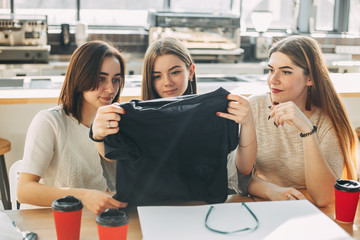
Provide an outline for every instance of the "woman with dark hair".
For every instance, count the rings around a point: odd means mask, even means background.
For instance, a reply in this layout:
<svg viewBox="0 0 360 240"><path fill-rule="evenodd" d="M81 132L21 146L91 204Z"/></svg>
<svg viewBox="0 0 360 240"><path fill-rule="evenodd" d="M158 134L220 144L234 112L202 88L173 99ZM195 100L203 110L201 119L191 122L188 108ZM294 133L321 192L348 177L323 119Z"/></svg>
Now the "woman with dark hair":
<svg viewBox="0 0 360 240"><path fill-rule="evenodd" d="M90 41L77 48L71 58L59 99L59 105L49 109L41 111L35 116L29 127L26 139L23 160L23 165L18 184L18 202L41 206L50 206L55 199L69 195L79 198L88 209L97 214L108 208L118 208L127 205L114 199L109 191L102 169L101 160L93 143L88 137L89 129L98 108L118 101L122 89L124 85L125 65L125 59L119 51L109 44L101 41Z"/></svg>
<svg viewBox="0 0 360 240"><path fill-rule="evenodd" d="M195 66L189 51L181 41L175 38L167 37L156 41L150 45L145 54L143 67L142 90L142 100L150 100L171 97L175 97L197 93L195 70ZM241 96L229 94L226 98L229 100L228 109L228 113L217 112L218 117L226 117L231 120L242 125L240 135L240 140L237 149L230 153L228 157L235 160L228 167L228 186L239 193L246 194L248 184L250 181L254 162L256 151L256 140L254 123L249 103L247 99ZM103 139L108 135L118 133L121 122L120 114L126 114L123 108L120 107L116 104L99 108L93 124L91 136L96 142L96 146L100 154L104 157L104 146ZM238 173L243 174L240 180L238 178Z"/></svg>
<svg viewBox="0 0 360 240"><path fill-rule="evenodd" d="M257 152L255 168L255 175L248 189L249 193L272 200L282 200L301 199L305 197L296 189L305 188L318 206L324 206L330 203L334 197L334 184L339 177L357 179L356 153L357 139L344 106L332 83L318 43L310 37L302 36L291 36L275 43L269 51L269 71L267 82L271 93L251 97L250 102L254 115L259 148Z"/></svg>

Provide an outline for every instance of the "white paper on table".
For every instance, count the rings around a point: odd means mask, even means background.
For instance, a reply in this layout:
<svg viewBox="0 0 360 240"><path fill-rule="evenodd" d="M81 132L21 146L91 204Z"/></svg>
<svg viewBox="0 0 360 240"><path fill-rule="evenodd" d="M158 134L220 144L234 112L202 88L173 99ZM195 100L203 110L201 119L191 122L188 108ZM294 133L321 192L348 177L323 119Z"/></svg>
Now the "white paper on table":
<svg viewBox="0 0 360 240"><path fill-rule="evenodd" d="M208 220L208 225L218 230L225 231L231 231L248 227L252 228L256 226L256 221L241 203L229 203L208 205L192 206L158 206L138 207L138 212L143 238L143 240L193 240L242 239L256 240L263 239L267 240L290 239L308 240L312 239L321 240L323 239L332 240L354 239L332 220L307 200L299 200L295 201L277 201L255 202L247 202L246 204L252 211L258 219L259 223L259 227L253 232L248 231L226 235L213 232L209 230L205 227L205 218L210 206L215 206Z"/></svg>
<svg viewBox="0 0 360 240"><path fill-rule="evenodd" d="M23 236L19 229L15 227L10 219L7 215L3 210L0 210L0 239L13 240L22 240L23 238Z"/></svg>

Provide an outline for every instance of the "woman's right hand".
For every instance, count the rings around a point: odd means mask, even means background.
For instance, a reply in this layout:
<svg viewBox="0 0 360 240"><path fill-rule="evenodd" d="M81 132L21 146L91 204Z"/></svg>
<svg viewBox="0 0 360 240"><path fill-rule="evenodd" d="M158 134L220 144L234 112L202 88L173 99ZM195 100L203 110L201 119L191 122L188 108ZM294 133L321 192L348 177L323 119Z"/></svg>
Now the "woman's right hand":
<svg viewBox="0 0 360 240"><path fill-rule="evenodd" d="M127 203L121 202L114 199L110 193L107 193L96 190L90 190L88 188L80 199L84 205L86 207L92 212L97 215L109 208L114 209L123 208L127 206Z"/></svg>
<svg viewBox="0 0 360 240"><path fill-rule="evenodd" d="M98 140L102 140L103 139L108 135L117 133L119 131L119 127L118 123L121 119L120 115L118 114L125 114L125 110L124 109L120 107L118 103L113 103L112 105L108 105L100 107L98 109L92 125L93 138Z"/></svg>
<svg viewBox="0 0 360 240"><path fill-rule="evenodd" d="M21 172L18 183L18 192L17 194L19 203L25 203L33 205L42 206L51 206L54 200L66 196L73 196L81 200L84 206L88 208L92 213L98 214L104 211L109 208L123 208L127 206L127 203L122 202L118 201L112 197L112 193L107 192L103 192L98 190L79 188L60 188L46 185L39 183L40 177L33 174L25 173Z"/></svg>

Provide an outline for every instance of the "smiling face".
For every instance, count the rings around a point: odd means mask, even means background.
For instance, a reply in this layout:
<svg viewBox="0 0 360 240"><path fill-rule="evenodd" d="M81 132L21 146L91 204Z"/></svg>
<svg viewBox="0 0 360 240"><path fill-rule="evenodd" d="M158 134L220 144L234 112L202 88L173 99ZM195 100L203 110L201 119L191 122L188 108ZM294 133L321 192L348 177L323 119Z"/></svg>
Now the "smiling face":
<svg viewBox="0 0 360 240"><path fill-rule="evenodd" d="M293 63L289 57L285 54L280 52L275 52L271 54L268 65L269 69L269 73L267 78L267 82L271 93L272 102L276 102L280 103L289 101L293 101L300 109L304 108L306 102L307 92L307 87L312 85L312 82L309 76L305 74L303 69Z"/></svg>
<svg viewBox="0 0 360 240"><path fill-rule="evenodd" d="M92 91L87 91L83 93L84 102L83 105L83 109L86 109L88 111L96 111L101 106L107 105L111 104L114 98L119 91L121 78L121 69L119 60L116 57L113 56L109 57L105 57L102 63L99 78L99 85L97 89Z"/></svg>
<svg viewBox="0 0 360 240"><path fill-rule="evenodd" d="M194 73L194 65L191 65L188 69L184 62L180 58L175 55L171 54L167 54L156 57L152 73L152 83L155 90L160 97L171 97L182 96L186 90L189 82L192 78Z"/></svg>

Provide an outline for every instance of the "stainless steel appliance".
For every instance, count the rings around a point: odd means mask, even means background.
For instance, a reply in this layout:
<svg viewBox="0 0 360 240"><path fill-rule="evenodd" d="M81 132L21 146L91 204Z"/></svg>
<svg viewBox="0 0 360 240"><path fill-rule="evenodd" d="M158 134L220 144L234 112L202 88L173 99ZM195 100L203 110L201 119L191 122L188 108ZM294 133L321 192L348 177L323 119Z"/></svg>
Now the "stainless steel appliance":
<svg viewBox="0 0 360 240"><path fill-rule="evenodd" d="M268 29L271 23L273 15L272 12L266 11L253 11L251 15L252 22L255 29L258 33L259 34L256 38L255 43L255 58L258 60L264 60L268 58L268 53L273 41L271 36L266 36L265 33Z"/></svg>
<svg viewBox="0 0 360 240"><path fill-rule="evenodd" d="M149 31L149 44L158 39L170 36L180 39L187 47L195 60L214 61L220 62L225 61L238 61L243 51L240 47L240 16L227 14L198 13L178 12L149 11L148 17Z"/></svg>
<svg viewBox="0 0 360 240"><path fill-rule="evenodd" d="M48 62L50 51L50 47L47 43L47 16L43 15L35 16L7 14L9 15L0 15L0 62Z"/></svg>

